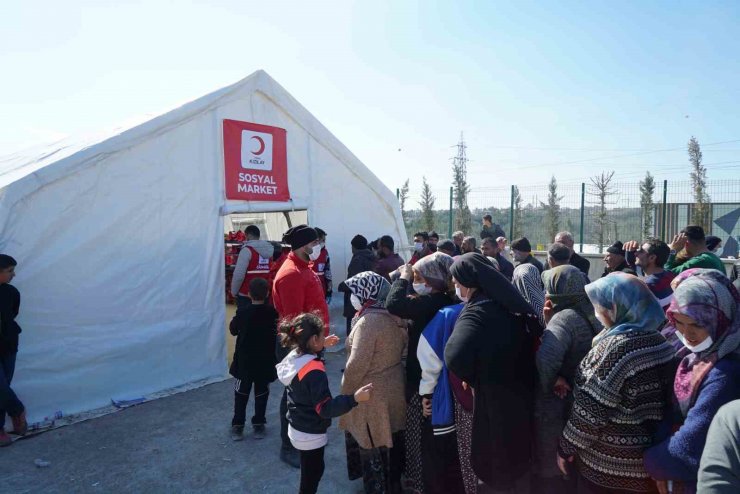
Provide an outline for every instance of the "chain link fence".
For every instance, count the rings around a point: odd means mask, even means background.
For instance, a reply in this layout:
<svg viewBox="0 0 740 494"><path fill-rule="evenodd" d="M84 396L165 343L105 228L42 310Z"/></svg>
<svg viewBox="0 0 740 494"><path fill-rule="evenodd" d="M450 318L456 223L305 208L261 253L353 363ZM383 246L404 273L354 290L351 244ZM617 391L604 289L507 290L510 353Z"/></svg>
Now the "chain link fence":
<svg viewBox="0 0 740 494"><path fill-rule="evenodd" d="M615 241L639 240L649 237L669 239L687 225L696 223L694 216L697 206L694 201L694 193L691 181L656 181L652 194L642 194L639 182L611 182L602 192L594 182L557 184L555 207L549 206L550 192L548 185L518 185L471 189L468 195L471 226L466 235L479 236L483 215L491 214L495 223L501 226L510 239L526 236L535 250L546 250L557 231L571 231L576 241L576 249L582 252L600 252ZM724 257L738 257L740 233L740 180L707 181L706 188L709 200L702 222L707 235L715 235L722 239ZM434 207L425 215L421 190L410 191L405 203L404 216L407 232L411 238L416 231L435 231L444 239L460 228L452 200L452 189L433 189Z"/></svg>

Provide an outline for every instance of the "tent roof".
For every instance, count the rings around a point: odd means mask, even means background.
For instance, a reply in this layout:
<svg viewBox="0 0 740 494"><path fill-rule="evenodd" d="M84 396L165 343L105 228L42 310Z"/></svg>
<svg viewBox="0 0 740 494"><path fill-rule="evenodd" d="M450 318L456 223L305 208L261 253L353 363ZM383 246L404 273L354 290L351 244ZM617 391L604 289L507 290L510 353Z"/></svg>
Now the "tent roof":
<svg viewBox="0 0 740 494"><path fill-rule="evenodd" d="M220 89L151 119L147 116L133 123L107 132L90 135L83 138L66 138L46 145L35 147L0 157L0 190L16 182L24 182L23 192L27 193L61 178L79 168L94 164L98 157L122 151L181 124L195 117L254 91L261 93L288 114L310 135L353 171L357 177L391 203L396 199L394 194L371 172L325 127L281 86L263 70L258 70L235 84Z"/></svg>

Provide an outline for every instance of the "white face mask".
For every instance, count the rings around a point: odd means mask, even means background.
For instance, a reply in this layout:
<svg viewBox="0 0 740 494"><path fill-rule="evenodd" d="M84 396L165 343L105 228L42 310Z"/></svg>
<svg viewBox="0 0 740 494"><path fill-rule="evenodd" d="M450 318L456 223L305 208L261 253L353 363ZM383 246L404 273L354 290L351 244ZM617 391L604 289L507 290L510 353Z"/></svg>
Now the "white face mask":
<svg viewBox="0 0 740 494"><path fill-rule="evenodd" d="M321 250L322 249L321 244L316 244L318 245L313 246L312 251L309 255L310 260L315 261L320 256Z"/></svg>
<svg viewBox="0 0 740 494"><path fill-rule="evenodd" d="M356 295L352 294L351 295L350 300L351 304L356 311L360 311L362 309L363 305L360 300Z"/></svg>
<svg viewBox="0 0 740 494"><path fill-rule="evenodd" d="M413 288L416 293L420 295L427 295L431 293L432 289L432 288L423 283L413 283Z"/></svg>
<svg viewBox="0 0 740 494"><path fill-rule="evenodd" d="M710 335L704 341L699 344L695 346L689 345L684 336L679 332L681 331L676 330L675 334L686 348L690 350L693 353L699 353L704 351L711 347L713 341Z"/></svg>
<svg viewBox="0 0 740 494"><path fill-rule="evenodd" d="M418 252L422 251L423 247L423 243L417 242L414 243L414 248L416 252Z"/></svg>
<svg viewBox="0 0 740 494"><path fill-rule="evenodd" d="M467 302L468 301L468 297L463 297L461 294L461 290L459 286L456 286L455 290L456 292L457 297L463 302Z"/></svg>

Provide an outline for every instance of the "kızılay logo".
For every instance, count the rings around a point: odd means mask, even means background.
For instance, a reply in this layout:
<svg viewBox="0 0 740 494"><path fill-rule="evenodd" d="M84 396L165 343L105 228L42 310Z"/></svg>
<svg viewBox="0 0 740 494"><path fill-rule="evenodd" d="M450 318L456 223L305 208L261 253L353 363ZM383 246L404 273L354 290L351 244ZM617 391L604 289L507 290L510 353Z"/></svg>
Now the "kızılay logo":
<svg viewBox="0 0 740 494"><path fill-rule="evenodd" d="M245 169L271 171L273 167L273 134L260 132L249 130L242 130L241 137L241 167Z"/></svg>

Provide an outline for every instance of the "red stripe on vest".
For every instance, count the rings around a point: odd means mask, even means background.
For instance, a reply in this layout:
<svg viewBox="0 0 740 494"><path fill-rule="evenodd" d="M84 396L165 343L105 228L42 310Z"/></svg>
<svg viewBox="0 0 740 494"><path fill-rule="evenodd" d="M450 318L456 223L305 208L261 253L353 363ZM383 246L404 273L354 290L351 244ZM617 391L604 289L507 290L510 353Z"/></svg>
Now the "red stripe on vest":
<svg viewBox="0 0 740 494"><path fill-rule="evenodd" d="M324 372L325 372L325 368L324 363L319 360L313 360L305 365L298 373L298 377L299 381L303 379L308 373L314 370L318 370Z"/></svg>

